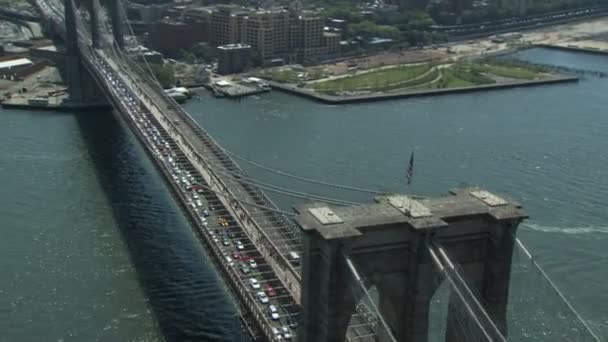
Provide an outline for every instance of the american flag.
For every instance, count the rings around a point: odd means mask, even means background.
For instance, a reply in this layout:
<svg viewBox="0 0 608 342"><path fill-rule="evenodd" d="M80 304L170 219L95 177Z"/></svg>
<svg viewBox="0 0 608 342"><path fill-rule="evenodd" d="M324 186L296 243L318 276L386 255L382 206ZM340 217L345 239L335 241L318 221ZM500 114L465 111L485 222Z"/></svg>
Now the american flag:
<svg viewBox="0 0 608 342"><path fill-rule="evenodd" d="M412 151L411 154L409 161L408 167L406 173L407 185L410 185L412 180L413 175L414 159L414 151Z"/></svg>

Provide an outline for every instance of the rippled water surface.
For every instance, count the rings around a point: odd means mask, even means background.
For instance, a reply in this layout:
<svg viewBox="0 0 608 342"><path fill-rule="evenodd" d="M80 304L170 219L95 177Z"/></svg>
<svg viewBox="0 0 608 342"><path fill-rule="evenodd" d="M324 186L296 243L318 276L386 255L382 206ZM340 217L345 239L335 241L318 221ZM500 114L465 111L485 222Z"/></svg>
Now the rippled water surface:
<svg viewBox="0 0 608 342"><path fill-rule="evenodd" d="M241 340L234 308L221 283L191 231L188 223L175 204L161 179L130 132L118 123L110 113L61 114L2 111L0 115L2 143L0 147L0 171L3 181L0 199L1 234L0 245L0 264L4 274L0 279L0 341L157 341L165 338L170 341Z"/></svg>
<svg viewBox="0 0 608 342"><path fill-rule="evenodd" d="M535 251L544 267L589 322L604 337L608 336L607 256L608 230L608 80L583 70L608 72L607 57L539 50L519 52L519 58L579 70L581 83L347 106L327 106L276 92L238 102L214 99L207 94L185 106L226 148L263 164L313 178L389 191L404 191L404 172L411 148L416 147L415 173L411 191L434 195L462 183L476 184L520 199L532 217L520 230L520 238ZM232 302L160 177L130 132L108 113L58 114L1 110L0 115L0 177L0 270L0 341L136 341L241 340ZM370 200L370 196L304 184L244 166L254 175L280 185L352 200ZM277 203L286 208L297 201L276 196Z"/></svg>
<svg viewBox="0 0 608 342"><path fill-rule="evenodd" d="M581 78L580 83L555 85L375 103L340 106L323 105L277 92L236 102L203 95L200 102L191 102L186 107L227 149L263 164L307 177L389 191L406 191L404 176L411 148L416 148L415 173L411 191L423 194L437 194L463 183L479 185L496 192L506 193L521 201L532 217L521 228L520 237L536 254L549 273L595 329L608 338L608 304L607 280L608 274L606 246L608 239L608 79L597 76L598 72L608 73L608 57L534 49L518 53L517 58L554 66L576 72ZM271 182L312 192L355 200L369 200L371 195L344 193L339 190L302 183L249 167L252 174ZM296 201L277 196L277 201L287 208Z"/></svg>

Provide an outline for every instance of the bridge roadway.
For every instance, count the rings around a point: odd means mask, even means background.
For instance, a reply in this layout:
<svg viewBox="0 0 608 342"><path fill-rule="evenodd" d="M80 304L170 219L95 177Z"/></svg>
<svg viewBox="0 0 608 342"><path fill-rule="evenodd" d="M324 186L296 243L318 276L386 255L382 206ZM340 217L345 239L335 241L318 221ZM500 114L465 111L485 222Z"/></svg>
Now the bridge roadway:
<svg viewBox="0 0 608 342"><path fill-rule="evenodd" d="M104 56L104 61L121 76L125 86L131 90L147 88L148 92L141 92L139 99L147 110L151 110L150 114L168 135L167 139L174 141L178 151L186 152L176 159L194 161L191 169L201 173L213 193L228 193L230 197L266 206L272 205L271 201L255 193L251 187L234 179L234 175L230 175L224 180L220 179L221 175L215 178L213 174L220 170L215 167L209 167L210 162L216 165L220 164L227 169L240 173L240 168L208 142L210 138L194 123L187 113L180 113L181 107L168 101L160 103L146 94L162 92L139 75L126 72L125 68L102 52L97 51L99 55ZM243 228L252 239L257 249L273 269L265 272L263 280L279 293L277 306L281 312L281 326L294 326L299 314L296 303L299 302L299 273L295 286L285 288L284 283L275 270L276 266L263 252L270 252L271 258L277 256L263 243L258 243L265 238L259 234L260 220L264 219L262 228L268 235L271 243L287 235L290 242L294 242L291 229L284 220L275 213L252 206L247 207L248 212L239 211L239 201L221 201L239 224L225 228L238 229ZM379 323L364 304L359 304L354 314L348 334L348 341L375 341L375 326ZM293 295L296 290L298 295L287 300L281 291L286 289ZM300 252L297 242L281 247ZM200 143L197 147L189 146L192 141ZM203 151L204 155L200 156L197 151ZM209 154L217 158L208 158ZM251 227L251 222L257 226ZM289 263L295 269L296 265ZM210 206L216 205L211 201ZM216 238L210 237L217 243ZM174 114L169 117L167 113ZM295 302L290 302L292 298Z"/></svg>
<svg viewBox="0 0 608 342"><path fill-rule="evenodd" d="M179 200L185 207L203 240L210 248L224 273L225 277L234 288L242 306L249 312L243 316L254 321L268 340L273 339L276 334L276 329L288 329L288 335L293 336L298 309L291 295L280 286L276 276L252 241L237 222L229 201L222 201L222 196L217 196L210 185L184 152L180 143L181 137L176 137L167 131L160 122L165 117L156 118L142 100L137 99L135 91L102 59L95 61L97 68L104 75L116 109L135 131L153 155L155 160L170 183ZM269 303L277 307L279 316L273 319L268 313ZM260 299L261 286L267 294L264 300ZM252 286L249 279L256 279L259 285ZM199 194L204 195L202 201Z"/></svg>
<svg viewBox="0 0 608 342"><path fill-rule="evenodd" d="M209 246L223 270L225 279L233 286L240 301L240 310L247 323L253 321L268 340L277 338L277 329L286 329L287 336L294 335L299 313L300 285L299 265L285 257L291 250L301 254L300 234L289 219L280 214L263 208L277 208L270 199L258 188L242 181L243 174L239 167L187 113L150 80L130 69L139 67L127 60L110 56L102 51L93 49L82 42L90 43L90 38L79 28L79 45L84 65L121 115L148 149L161 172L165 175L179 200L189 213L202 240ZM359 305L353 317L348 340L373 340L374 328L377 322L364 305ZM38 6L60 34L65 37L64 13L43 0L36 0ZM208 219L195 203L203 205L199 196L188 192L180 182L180 177L188 177L188 182L196 182L205 186L201 189L207 208L215 209ZM269 303L277 307L279 315L277 321L269 318L267 303L261 303L259 296L260 289L254 289L248 283L250 277L261 281L265 292L270 294ZM156 141L150 140L151 133L158 140L161 135L164 146L155 146ZM258 270L252 271L249 260L255 260L259 266ZM170 163L166 160L167 155L176 159ZM136 98L137 106L133 108L132 103ZM155 130L150 131L151 124Z"/></svg>
<svg viewBox="0 0 608 342"><path fill-rule="evenodd" d="M198 176L191 176L206 189L205 195L212 198L207 203L210 209L219 209L220 216L215 221L216 227L225 228L223 246L234 243L225 238L231 233L239 241L249 241L247 260L240 260L240 250L233 254L219 245L212 248L219 260L232 266L226 272L252 317L267 339L274 339L277 333L274 329L293 326L297 319L299 294L299 275L295 267L290 264L273 241L284 234L293 233L280 217L273 212L254 206L247 208L234 198L261 205L268 206L272 204L265 196L248 185L244 185L232 179L223 180L207 162L218 163L235 171L241 171L227 158L222 158L221 149L203 132L194 131L192 119L173 109L173 105L162 90L157 91L151 87L144 88L139 86L147 83L132 76L127 67L118 64L99 50L94 50L82 43L83 34L79 31L79 42L83 63L118 112L132 128L148 149L158 154L146 139L141 139L144 133L134 120L137 114L149 116L147 123L151 120L158 124L157 128L165 137L164 141L172 147L172 154L181 157L180 166L198 171ZM266 303L262 303L258 296L261 288L252 286L243 277L251 273L261 276L260 283L270 295L270 304L275 304L279 312L279 318L270 320ZM238 266L245 266L251 257L260 262L260 272L239 271ZM161 162L161 169L175 189L175 169L171 170ZM194 207L189 212L199 227L204 223L202 214ZM217 245L219 238L211 236L215 228L207 223L208 230L201 230L208 233L206 241L212 241ZM128 99L137 99L137 111L129 106ZM183 203L190 203L183 193L177 192ZM239 235L231 230L238 231L240 226L245 230L246 236ZM49 19L55 10L50 13L43 11ZM297 247L288 244L282 249ZM287 292L284 283L290 284ZM224 195L210 196L216 192ZM43 9L51 6L38 6ZM54 25L61 27L61 22Z"/></svg>
<svg viewBox="0 0 608 342"><path fill-rule="evenodd" d="M297 228L281 215L257 206L277 208L259 189L239 180L240 169L200 127L193 119L176 104L171 102L161 89L153 86L139 75L128 71L128 66L122 65L102 52L98 52L122 80L126 86L136 92L143 105L149 110L171 136L212 188L216 192L227 194L223 198L237 220L253 239L261 252L270 262L279 279L285 284L297 302L300 297L300 277L298 264L290 261L286 257L290 251L301 252ZM246 205L242 202L252 203L256 205Z"/></svg>

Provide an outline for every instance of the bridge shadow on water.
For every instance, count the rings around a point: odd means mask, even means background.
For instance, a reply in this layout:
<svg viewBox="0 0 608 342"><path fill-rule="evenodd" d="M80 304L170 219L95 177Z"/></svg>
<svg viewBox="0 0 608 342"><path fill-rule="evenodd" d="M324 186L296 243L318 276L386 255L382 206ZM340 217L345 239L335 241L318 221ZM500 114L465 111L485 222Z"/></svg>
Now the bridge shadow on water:
<svg viewBox="0 0 608 342"><path fill-rule="evenodd" d="M93 162L100 183L112 206L113 214L127 247L141 286L155 315L162 336L168 341L242 341L247 340L240 331L235 309L216 272L191 231L189 224L172 198L168 189L160 175L146 155L142 147L129 129L109 112L76 114L77 121Z"/></svg>

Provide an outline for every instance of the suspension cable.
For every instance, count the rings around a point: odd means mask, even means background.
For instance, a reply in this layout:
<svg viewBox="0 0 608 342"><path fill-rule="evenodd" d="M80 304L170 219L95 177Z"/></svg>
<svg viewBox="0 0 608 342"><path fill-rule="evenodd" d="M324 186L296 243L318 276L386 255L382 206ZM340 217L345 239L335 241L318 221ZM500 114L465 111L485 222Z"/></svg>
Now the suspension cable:
<svg viewBox="0 0 608 342"><path fill-rule="evenodd" d="M299 176L265 166L238 155L221 147L220 147L225 153L251 165L270 172L305 182L337 188L345 190L376 194L386 194L386 192L356 187L352 186L333 183L317 180L310 178ZM124 13L124 8L120 6L123 13L129 31L134 39L136 37L130 23L126 17L126 13ZM152 71L145 57L143 59L150 74L160 86L160 83Z"/></svg>
<svg viewBox="0 0 608 342"><path fill-rule="evenodd" d="M397 341L387 323L377 307L376 306L373 299L370 295L369 292L363 282L362 278L359 274L350 257L343 251L342 254L352 275L356 282L362 290L366 298L369 302L374 315L376 315L380 321L386 333L391 341ZM369 305L367 308L369 309Z"/></svg>
<svg viewBox="0 0 608 342"><path fill-rule="evenodd" d="M526 256L531 262L534 267L539 271L541 275L548 283L552 289L558 296L566 305L569 310L574 314L576 318L583 326L591 336L596 342L600 342L599 338L591 328L589 325L578 312L557 286L548 275L536 260L536 259L529 251L521 241L521 240L514 235L513 236L518 247L523 251Z"/></svg>
<svg viewBox="0 0 608 342"><path fill-rule="evenodd" d="M269 191L293 197L311 200L317 200L329 203L344 205L356 205L361 203L326 197L319 195L302 192L278 186L260 181L250 177L245 177L241 174L226 168L224 165L217 167L208 166L211 168L242 184L247 184L256 186ZM224 151L229 154L248 163L282 175L301 180L343 189L375 193L380 195L382 192L371 190L363 189L320 181L294 175L262 166L245 158L239 156L220 147ZM134 62L130 57L111 44L110 48L115 56L124 61L127 58ZM132 36L135 40L135 34L130 24L127 19L127 25ZM155 78L147 62L144 57L144 61L151 75ZM218 165L206 157L199 155L209 163ZM225 170L232 175L237 174L240 179L229 175L220 169ZM108 23L104 21L105 26L107 31L109 28ZM124 16L124 9L119 5Z"/></svg>
<svg viewBox="0 0 608 342"><path fill-rule="evenodd" d="M386 192L356 187L317 180L288 173L284 171L268 167L260 164L238 155L233 152L229 151L224 148L222 148L225 152L233 157L258 168L277 174L290 178L296 179L305 182L322 185L328 186L341 189L375 194L387 194Z"/></svg>
<svg viewBox="0 0 608 342"><path fill-rule="evenodd" d="M303 199L314 200L341 205L358 205L362 203L344 200L298 191L268 183L263 182L249 176L245 176L239 172L231 170L222 165L221 165L202 155L197 153L197 155L207 163L208 167L221 174L242 184L246 184L256 186L272 192L279 193L284 195ZM126 58L130 58L127 55ZM234 176L238 176L238 178Z"/></svg>
<svg viewBox="0 0 608 342"><path fill-rule="evenodd" d="M433 261L440 272L445 276L449 283L452 289L457 295L463 304L466 310L475 323L479 328L488 342L493 340L489 333L485 328L475 313L474 309L469 302L465 299L464 295L450 274L449 270L453 270L453 266L448 259L443 261L447 263L447 267L445 266L438 256L435 250L436 247L432 246L427 240L426 246Z"/></svg>

